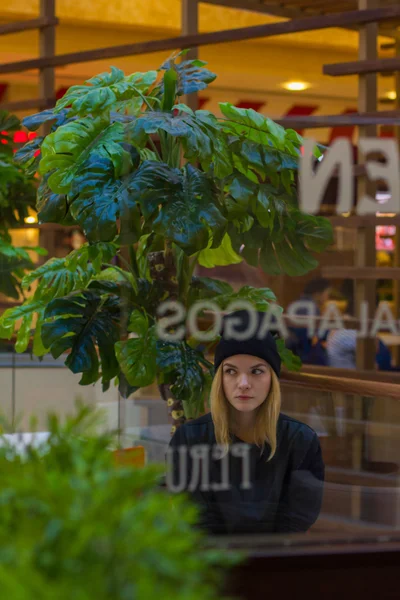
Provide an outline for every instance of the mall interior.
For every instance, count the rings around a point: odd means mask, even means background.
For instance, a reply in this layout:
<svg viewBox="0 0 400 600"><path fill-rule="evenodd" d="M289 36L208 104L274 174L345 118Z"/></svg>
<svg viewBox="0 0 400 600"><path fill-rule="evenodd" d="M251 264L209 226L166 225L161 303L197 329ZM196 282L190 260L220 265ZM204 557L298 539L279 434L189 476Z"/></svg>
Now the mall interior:
<svg viewBox="0 0 400 600"><path fill-rule="evenodd" d="M5 468L10 487L18 471L27 483L15 485L14 495L0 492L1 512L15 516L0 526L0 578L11 599L55 598L154 598L154 593L177 599L264 598L268 590L290 598L304 585L314 598L360 597L398 598L397 576L400 559L400 104L400 4L395 0L14 0L0 5L0 219L0 375L1 448L10 446L16 454ZM227 298L248 300L265 312L270 295L283 310L276 326L282 364L280 376L281 412L314 433L325 467L323 494L318 517L308 529L274 534L250 530L243 535L205 535L199 542L184 506L179 521L161 473L161 500L140 509L144 497L151 498L152 467L163 470L170 439L187 423L208 414L215 344L187 338L186 354L164 355L149 334L157 300L185 298L186 309L198 299L213 300L216 308L226 312ZM133 470L118 492L96 491L96 479L82 478L89 452L76 456L76 473L65 458L58 485L41 467L19 459L32 444L68 444L53 420L68 430L79 403L101 415L91 447L114 431L113 471ZM119 519L130 510L129 492L136 503L132 519L144 521L131 534L149 539L132 552ZM174 208L165 170L196 177ZM212 546L227 562L238 551L247 555L224 570L215 584ZM30 497L26 524L6 553L13 526L18 530L18 500ZM305 139L314 140L313 182L305 187ZM296 319L289 309L298 301L309 301L315 319L310 333L308 315ZM114 191L130 168L142 169L150 167L139 182ZM304 216L304 189L312 197L320 186L318 211ZM207 330L214 323L211 309L200 314L198 331ZM92 486L90 498L73 498L79 484ZM64 487L65 507L57 514L55 489ZM99 530L105 535L97 547L84 540ZM80 525L77 506L82 501L90 506ZM101 519L89 535L88 513ZM36 495L49 512L48 518L31 499ZM114 172L99 192L106 169ZM62 536L68 529L75 541L74 547ZM371 210L359 210L367 194ZM344 210L343 197L351 198L352 205Z"/></svg>

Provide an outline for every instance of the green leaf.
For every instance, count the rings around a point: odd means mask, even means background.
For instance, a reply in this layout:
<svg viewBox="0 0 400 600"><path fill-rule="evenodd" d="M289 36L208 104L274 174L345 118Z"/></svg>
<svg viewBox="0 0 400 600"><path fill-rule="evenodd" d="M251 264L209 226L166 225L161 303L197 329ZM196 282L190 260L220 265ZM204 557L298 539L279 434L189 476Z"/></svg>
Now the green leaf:
<svg viewBox="0 0 400 600"><path fill-rule="evenodd" d="M7 134L18 130L20 127L20 120L16 116L11 114L4 110L0 110L0 127L1 131L0 136L0 140L5 138L7 142L8 140L5 136L9 135Z"/></svg>
<svg viewBox="0 0 400 600"><path fill-rule="evenodd" d="M125 77L123 71L111 65L111 73L106 72L98 75L86 81L84 85L77 85L70 87L64 96L57 102L55 112L58 112L67 107L69 108L69 116L74 115L85 115L89 113L93 115L97 115L114 107L116 103L124 100L128 100L143 93L147 92L149 87L154 83L157 74L154 70L147 73L138 73Z"/></svg>
<svg viewBox="0 0 400 600"><path fill-rule="evenodd" d="M131 272L125 270L117 266L113 266L107 268L103 270L97 275L92 279L95 281L104 283L105 282L109 282L125 288L128 288L131 293L138 293L139 291L138 284L136 280L133 276Z"/></svg>
<svg viewBox="0 0 400 600"><path fill-rule="evenodd" d="M152 384L156 375L156 334L154 325L145 330L143 322L140 326L142 333L140 337L118 342L115 346L116 355L122 371L130 385L139 387L143 387Z"/></svg>
<svg viewBox="0 0 400 600"><path fill-rule="evenodd" d="M164 251L164 240L162 236L156 235L153 230L151 233L143 235L140 237L137 248L136 257L139 269L139 273L141 278L151 281L150 271L147 257L149 252L158 251Z"/></svg>
<svg viewBox="0 0 400 600"><path fill-rule="evenodd" d="M203 173L187 163L184 168L180 191L171 197L163 204L157 217L153 223L154 231L160 235L164 236L172 241L189 255L207 247L211 238L211 245L215 246L221 243L226 227L226 221L216 204L216 191L211 180Z"/></svg>
<svg viewBox="0 0 400 600"><path fill-rule="evenodd" d="M44 346L41 335L42 331L43 317L43 311L41 311L37 317L35 331L33 337L33 346L32 350L34 355L40 357L49 353L49 349Z"/></svg>
<svg viewBox="0 0 400 600"><path fill-rule="evenodd" d="M285 134L285 141L287 142L288 140L294 144L298 149L300 149L304 142L304 140L302 136L298 134L295 130L291 129L286 129Z"/></svg>
<svg viewBox="0 0 400 600"><path fill-rule="evenodd" d="M37 193L37 203L36 207L38 211L38 218L40 223L57 223L67 225L74 224L74 221L70 213L70 209L67 196L64 194L53 193L48 184L49 173L41 179Z"/></svg>
<svg viewBox="0 0 400 600"><path fill-rule="evenodd" d="M36 131L39 127L48 122L55 121L55 123L53 126L57 127L65 123L67 119L67 110L60 111L59 114L55 114L54 108L51 108L24 118L22 123L28 130L32 131Z"/></svg>
<svg viewBox="0 0 400 600"><path fill-rule="evenodd" d="M37 172L40 159L40 151L38 155L38 153L44 138L39 136L28 142L21 148L16 151L14 155L14 160L24 168L25 172L29 175L33 175Z"/></svg>
<svg viewBox="0 0 400 600"><path fill-rule="evenodd" d="M273 198L277 191L269 184L264 184L260 185L257 196L254 213L258 221L262 227L267 228L272 231L274 223L274 218L275 212L274 207Z"/></svg>
<svg viewBox="0 0 400 600"><path fill-rule="evenodd" d="M231 239L227 233L223 237L221 244L218 248L211 248L212 241L210 240L207 248L203 250L199 253L198 260L199 264L207 268L212 268L216 266L224 266L233 264L237 264L243 261L243 258L234 251L232 247Z"/></svg>
<svg viewBox="0 0 400 600"><path fill-rule="evenodd" d="M233 171L234 164L232 154L229 147L227 137L224 132L219 121L211 112L204 110L197 110L195 113L195 119L205 133L211 141L212 159L211 165L214 176L222 179L228 177ZM192 153L190 146L183 144L186 148L185 153L186 158L197 159ZM202 168L207 169L207 156L202 163Z"/></svg>
<svg viewBox="0 0 400 600"><path fill-rule="evenodd" d="M333 243L334 239L332 226L329 220L323 217L316 216L300 213L297 222L297 229L298 235L302 237L304 243L309 249L316 252L323 252L327 247Z"/></svg>
<svg viewBox="0 0 400 600"><path fill-rule="evenodd" d="M181 174L179 170L170 168L167 164L149 161L145 161L140 166L138 170L133 174L131 190L131 197L140 204L142 213L146 220L151 218L158 209L159 205L165 203L179 193L181 186Z"/></svg>
<svg viewBox="0 0 400 600"><path fill-rule="evenodd" d="M157 343L157 367L163 374L166 382L173 382L171 389L174 396L189 404L194 405L200 413L203 409L206 398L206 391L209 389L207 379L203 367L209 367L209 372L213 365L205 360L201 352L192 348L185 341L179 342L167 342L159 340Z"/></svg>
<svg viewBox="0 0 400 600"><path fill-rule="evenodd" d="M248 215L249 203L256 193L257 187L245 177L239 174L234 177L227 188L228 194L225 198L224 205L227 211L227 215L230 220L239 219Z"/></svg>
<svg viewBox="0 0 400 600"><path fill-rule="evenodd" d="M287 369L291 371L298 371L301 369L302 363L301 359L285 346L285 340L279 337L276 341L277 348L281 358L282 362Z"/></svg>
<svg viewBox="0 0 400 600"><path fill-rule="evenodd" d="M71 252L65 259L65 264L67 268L73 271L78 267L81 267L84 271L89 268L88 263L90 262L92 267L96 273L99 273L102 267L103 263L108 263L116 255L118 248L115 244L102 242L98 242L93 244L85 243L79 248Z"/></svg>
<svg viewBox="0 0 400 600"><path fill-rule="evenodd" d="M24 277L22 284L23 290L28 290L34 281L39 280L39 283L36 289L33 297L35 301L40 301L47 302L55 298L64 296L75 290L85 288L90 279L94 274L94 270L90 269L86 272L80 267L73 271L67 269L65 259L53 258L48 261Z"/></svg>
<svg viewBox="0 0 400 600"><path fill-rule="evenodd" d="M204 171L208 171L212 167L218 177L225 177L232 172L233 166L225 135L221 133L221 128L215 116L205 111L198 111L193 115L186 112L175 113L156 111L148 111L135 118L124 119L132 122L128 125L127 133L133 144L140 148L144 148L148 141L148 136L161 131L181 141L184 149L184 156L189 160L199 161Z"/></svg>
<svg viewBox="0 0 400 600"><path fill-rule="evenodd" d="M80 383L85 385L96 382L100 376L99 365L101 368L102 382L106 383L115 377L119 371L118 363L115 356L114 345L119 338L119 325L120 311L118 298L114 296L100 296L89 290L80 293L72 294L66 297L53 299L46 308L44 315L45 321L42 326L42 336L43 344L49 348L53 357L57 358L66 351L70 351L64 364L74 373L83 373Z"/></svg>
<svg viewBox="0 0 400 600"><path fill-rule="evenodd" d="M128 330L137 334L141 336L145 336L149 327L148 319L145 314L135 309L131 314L129 322Z"/></svg>
<svg viewBox="0 0 400 600"><path fill-rule="evenodd" d="M170 69L173 67L177 74L177 81L176 94L180 96L197 92L206 88L208 84L212 82L216 77L216 75L204 67L207 63L198 59L192 60L188 60L177 63L175 61L176 55L167 60L161 67L161 69Z"/></svg>
<svg viewBox="0 0 400 600"><path fill-rule="evenodd" d="M318 262L307 250L301 240L296 240L295 235L290 236L286 234L286 239L281 242L275 243L275 249L280 265L285 273L291 276L298 276L303 275L314 269L318 266Z"/></svg>
<svg viewBox="0 0 400 600"><path fill-rule="evenodd" d="M235 226L235 230L240 234L250 230L253 225L254 221L253 217L249 215L245 215L245 216L242 215L241 217L232 221L233 225ZM239 247L240 249L240 244Z"/></svg>
<svg viewBox="0 0 400 600"><path fill-rule="evenodd" d="M93 276L100 271L103 262L107 262L116 254L116 247L110 244L106 244L99 243L93 245L85 244L80 248L72 252L66 258L52 258L48 261L24 277L22 284L23 289L28 290L34 281L40 280L33 296L34 300L48 302L54 298L65 296L74 291L86 288Z"/></svg>
<svg viewBox="0 0 400 600"><path fill-rule="evenodd" d="M174 195L179 175L162 163L146 161L135 171L119 179L115 178L113 165L111 160L93 153L82 168L80 174L75 180L72 188L75 195L71 203L71 214L85 232L89 240L111 241L120 233L120 244L136 243L141 235L141 224L139 208L139 203L145 219L149 218L158 207L166 198Z"/></svg>
<svg viewBox="0 0 400 600"><path fill-rule="evenodd" d="M254 306L256 310L265 312L269 307L272 302L276 302L276 297L270 288L256 288L249 286L242 286L239 291L220 295L215 297L215 301L223 310L227 308L231 302L238 300L244 300L249 302Z"/></svg>
<svg viewBox="0 0 400 600"><path fill-rule="evenodd" d="M121 144L124 140L124 133L123 126L119 123L114 123L110 125L107 119L100 117L93 118L86 117L65 124L46 137L41 146L42 157L39 166L40 173L44 175L49 173L48 184L52 191L61 194L69 192L74 181L90 156L95 153L101 157L111 160L115 173L115 177L118 177L126 172L131 162L130 157Z"/></svg>
<svg viewBox="0 0 400 600"><path fill-rule="evenodd" d="M271 145L264 146L251 141L237 141L230 144L231 151L235 153L239 157L246 168L251 168L259 174L270 179L272 184L277 187L280 181L278 173L285 169L297 170L299 163L299 155L293 156L284 150L281 150Z"/></svg>
<svg viewBox="0 0 400 600"><path fill-rule="evenodd" d="M139 389L139 387L137 386L131 386L127 381L125 376L121 371L118 377L118 391L122 398L124 399L128 399L133 393Z"/></svg>
<svg viewBox="0 0 400 600"><path fill-rule="evenodd" d="M285 129L270 119L252 109L240 108L234 106L228 102L223 103L219 103L220 110L228 121L226 125L232 132L237 133L245 137L249 140L265 146L274 146L279 149L283 150L285 146Z"/></svg>
<svg viewBox="0 0 400 600"><path fill-rule="evenodd" d="M272 275L278 275L284 272L277 258L276 250L274 246L270 240L266 239L261 247L259 259L260 261L260 266L265 273Z"/></svg>
<svg viewBox="0 0 400 600"><path fill-rule="evenodd" d="M21 281L25 271L35 267L26 249L16 247L0 238L0 292L6 296L18 300L22 290L21 285Z"/></svg>
<svg viewBox="0 0 400 600"><path fill-rule="evenodd" d="M200 300L208 300L225 295L227 296L233 293L233 288L229 283L206 277L200 277L194 276L192 279L188 295L187 307L188 309L196 302Z"/></svg>
<svg viewBox="0 0 400 600"><path fill-rule="evenodd" d="M175 103L176 91L178 76L177 72L172 66L166 70L163 80L164 88L164 92L162 110L165 111L170 111Z"/></svg>
<svg viewBox="0 0 400 600"><path fill-rule="evenodd" d="M0 318L0 337L10 339L16 329L17 325L22 318L20 331L17 332L17 343L16 348L17 352L24 352L28 345L31 332L33 319L36 313L37 317L37 326L41 324L44 307L43 302L29 300L23 304L6 310ZM39 350L37 343L34 349Z"/></svg>
<svg viewBox="0 0 400 600"><path fill-rule="evenodd" d="M286 169L281 171L281 181L286 191L289 195L292 195L293 193L292 185L294 182L293 172L288 169Z"/></svg>
<svg viewBox="0 0 400 600"><path fill-rule="evenodd" d="M114 104L117 100L117 96L113 88L113 84L115 85L124 80L124 72L113 66L111 68L111 74L107 73L103 73L92 78L86 81L86 85L76 85L69 88L62 98L57 101L55 112L67 107L70 108L70 114L80 114L84 115L88 112L94 113L98 113Z"/></svg>

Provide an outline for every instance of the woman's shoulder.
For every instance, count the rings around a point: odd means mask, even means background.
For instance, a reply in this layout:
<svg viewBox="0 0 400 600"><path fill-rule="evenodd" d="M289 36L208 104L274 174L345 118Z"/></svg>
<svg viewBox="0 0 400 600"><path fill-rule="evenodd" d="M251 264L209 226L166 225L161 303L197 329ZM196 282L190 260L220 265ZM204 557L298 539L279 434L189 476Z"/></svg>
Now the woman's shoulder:
<svg viewBox="0 0 400 600"><path fill-rule="evenodd" d="M212 424L212 417L211 412L209 412L197 418L188 420L185 422L185 426L188 427L193 427Z"/></svg>
<svg viewBox="0 0 400 600"><path fill-rule="evenodd" d="M295 440L300 443L309 444L318 437L318 436L314 429L305 423L287 415L281 412L278 419L278 429L281 436L286 438L289 442Z"/></svg>
<svg viewBox="0 0 400 600"><path fill-rule="evenodd" d="M188 444L213 442L215 438L214 433L214 427L211 413L206 413L206 414L194 419L187 420L184 424L180 426L181 431L185 436Z"/></svg>

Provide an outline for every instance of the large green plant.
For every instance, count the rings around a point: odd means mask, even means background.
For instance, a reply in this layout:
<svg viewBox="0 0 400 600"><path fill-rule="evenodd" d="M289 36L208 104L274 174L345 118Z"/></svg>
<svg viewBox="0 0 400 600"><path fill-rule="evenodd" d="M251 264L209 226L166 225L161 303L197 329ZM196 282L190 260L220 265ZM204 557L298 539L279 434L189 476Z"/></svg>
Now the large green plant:
<svg viewBox="0 0 400 600"><path fill-rule="evenodd" d="M29 173L16 162L14 154L17 148L13 140L13 133L20 128L20 120L15 116L9 114L5 111L0 111L0 293L17 300L22 292L21 281L27 270L33 269L34 265L25 247L15 247L11 242L10 229L24 224L24 220L29 214L30 209L35 209L36 199L36 188L33 178L33 173ZM44 254L43 248L32 248L38 252Z"/></svg>
<svg viewBox="0 0 400 600"><path fill-rule="evenodd" d="M318 265L313 253L325 249L333 237L327 220L302 213L298 206L295 179L302 139L294 130L287 130L255 111L220 103L221 118L204 109L194 112L179 100L182 95L202 89L216 77L199 60L178 62L174 56L158 70L126 76L115 67L81 85L71 87L55 108L24 119L24 125L33 131L46 122L52 122L52 132L42 140L35 139L20 152L21 161L30 171L38 169L42 176L37 203L40 221L80 225L89 242L65 259L52 259L22 281L26 289L36 278L40 283L32 299L22 306L6 312L0 322L0 333L11 336L17 320L23 319L18 336L19 351L28 345L33 315L38 315L34 336L34 352L39 355L49 351L56 357L67 351L66 365L75 373L82 373L81 384L90 384L101 378L104 388L116 377L123 395L157 381L177 424L184 420L182 400L187 414L198 415L208 394L214 368L195 339L187 336L182 341L166 342L156 337L156 309L166 298L179 300L187 309L199 299L213 300L224 311L234 299L249 300L257 309L265 311L276 298L271 290L246 286L236 293L227 282L192 275L197 264L209 267L238 263L244 260L270 274L302 275ZM281 341L280 348L284 362L290 367L297 365ZM123 269L110 263L116 254ZM135 337L124 338L125 326Z"/></svg>
<svg viewBox="0 0 400 600"><path fill-rule="evenodd" d="M88 407L83 407L62 425L54 415L48 419L49 438L44 444L28 446L23 454L1 438L0 459L2 482L0 493L0 582L3 598L15 600L123 600L136 598L142 600L218 600L225 567L236 563L239 557L210 548L203 533L193 526L197 521L197 509L182 495L170 496L157 485L164 466L153 465L140 468L116 465L111 450L114 441L112 434L95 435L97 415Z"/></svg>

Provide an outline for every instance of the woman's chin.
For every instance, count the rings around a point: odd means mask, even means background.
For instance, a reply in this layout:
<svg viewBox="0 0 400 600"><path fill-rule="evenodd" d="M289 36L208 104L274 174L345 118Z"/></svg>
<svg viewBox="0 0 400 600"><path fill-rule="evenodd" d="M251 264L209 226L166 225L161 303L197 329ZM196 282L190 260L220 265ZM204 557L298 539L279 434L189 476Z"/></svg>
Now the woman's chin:
<svg viewBox="0 0 400 600"><path fill-rule="evenodd" d="M234 406L238 411L243 412L248 412L254 410L256 407L253 401L235 401Z"/></svg>

